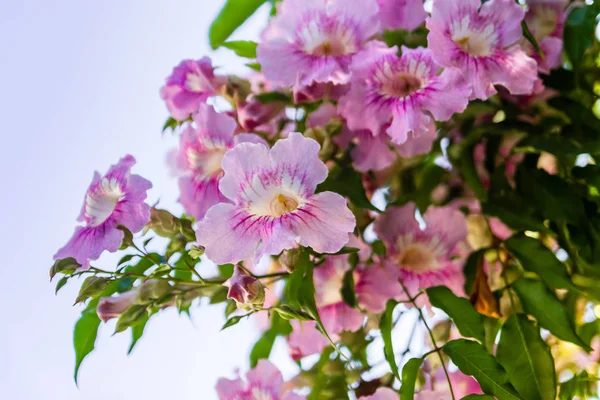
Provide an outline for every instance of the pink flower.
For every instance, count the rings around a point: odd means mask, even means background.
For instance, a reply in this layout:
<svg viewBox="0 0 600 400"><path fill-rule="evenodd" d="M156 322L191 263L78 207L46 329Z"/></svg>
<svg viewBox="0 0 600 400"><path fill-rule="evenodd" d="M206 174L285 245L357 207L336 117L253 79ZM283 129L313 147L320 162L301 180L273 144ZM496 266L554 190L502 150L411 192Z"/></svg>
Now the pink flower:
<svg viewBox="0 0 600 400"><path fill-rule="evenodd" d="M389 388L383 387L382 387L377 389L377 390L373 395L369 396L363 396L358 399L367 400L399 400L399 395L393 390Z"/></svg>
<svg viewBox="0 0 600 400"><path fill-rule="evenodd" d="M182 132L180 146L175 156L175 162L180 176L179 185L181 193L179 200L184 208L185 212L199 219L203 218L207 210L215 204L229 201L219 192L218 183L222 176L221 161L226 151L234 147L236 143L244 142L263 143L266 147L266 142L256 135L242 134L234 136L234 132L237 126L235 120L225 114L218 113L209 105L201 104L193 117L196 127L189 126Z"/></svg>
<svg viewBox="0 0 600 400"><path fill-rule="evenodd" d="M65 246L56 253L54 259L74 258L84 268L89 268L89 260L97 260L103 251L116 252L121 245L125 233L117 227L123 226L133 233L140 231L148 221L150 217L150 207L145 203L146 193L152 186L149 181L139 176L130 174L131 167L135 164L134 156L128 155L112 166L102 178L97 171L86 193L84 205L77 221L82 221L85 225L76 227L74 235Z"/></svg>
<svg viewBox="0 0 600 400"><path fill-rule="evenodd" d="M462 83L460 71L453 69L446 69L439 74L440 67L433 61L431 50L423 48L409 49L403 46L401 58L397 56L397 47L387 48L383 43L373 42L365 50L355 57L351 67L352 73L352 84L349 93L340 99L339 108L340 112L346 119L349 128L356 131L366 129L376 136L390 124L386 131L394 144L400 145L406 155L413 155L418 152L428 151L435 137L436 130L434 120L443 121L447 120L456 112L461 112L466 108L470 91L466 85Z"/></svg>
<svg viewBox="0 0 600 400"><path fill-rule="evenodd" d="M249 96L247 100L238 104L237 111L238 122L243 129L249 132L269 123L279 115L281 114L285 107L284 102L276 102L265 104L258 100L252 96Z"/></svg>
<svg viewBox="0 0 600 400"><path fill-rule="evenodd" d="M439 285L447 286L458 295L463 295L464 277L462 273L462 261L456 258L462 255L460 247L464 244L467 234L467 228L465 216L453 207L430 207L422 217L427 226L422 230L415 218L415 205L409 204L402 207L390 207L386 213L378 217L375 223L375 232L387 245L388 255L382 266L375 266L362 270L356 288L359 301L368 311L383 312L387 299L406 300L407 296L399 282L403 283L411 297L418 295L420 290ZM422 295L415 300L418 306L430 306L426 296Z"/></svg>
<svg viewBox="0 0 600 400"><path fill-rule="evenodd" d="M531 32L545 55L543 60L535 49L525 38L521 40L521 45L531 57L535 59L538 64L538 70L542 73L549 74L551 69L559 67L561 63L563 42L562 38L566 16L565 9L568 1L562 0L528 0L528 10L525 16L525 20Z"/></svg>
<svg viewBox="0 0 600 400"><path fill-rule="evenodd" d="M138 294L138 290L131 290L116 296L100 298L97 308L97 314L104 323L113 318L117 318L131 306L134 304Z"/></svg>
<svg viewBox="0 0 600 400"><path fill-rule="evenodd" d="M362 48L366 41L378 31L379 25L377 16L378 8L376 0L286 0L281 4L276 17L272 21L264 36L264 41L257 46L257 60L262 66L262 71L267 79L289 85L308 86L315 82L322 83L345 84L349 79L349 67L352 57Z"/></svg>
<svg viewBox="0 0 600 400"><path fill-rule="evenodd" d="M289 392L284 389L284 383L283 378L280 372L272 363L267 360L259 360L257 366L246 374L246 381L239 377L235 379L222 378L217 382L216 389L219 400L260 400L264 399L279 400L303 400L305 397Z"/></svg>
<svg viewBox="0 0 600 400"><path fill-rule="evenodd" d="M216 263L234 263L252 256L273 255L294 247L297 242L303 246L309 246L319 253L336 253L348 242L348 233L354 231L355 217L347 207L346 200L338 194L331 192L315 193L316 186L326 178L328 171L326 166L318 157L319 143L296 132L290 134L287 139L280 140L269 150L263 145L242 143L226 153L221 163L224 175L219 184L220 192L233 203L220 203L209 209L204 219L197 225L198 242L205 247L207 256Z"/></svg>
<svg viewBox="0 0 600 400"><path fill-rule="evenodd" d="M309 355L321 353L330 344L326 337L320 332L317 329L315 321L309 321L301 322L293 319L290 323L291 323L293 330L290 334L287 339L290 350L290 356L296 361L297 361ZM332 339L336 341L336 335L332 335Z"/></svg>
<svg viewBox="0 0 600 400"><path fill-rule="evenodd" d="M223 285L229 289L228 291L227 298L234 300L239 308L250 309L257 307L260 309L265 301L265 288L261 281L245 273L239 266L235 266L234 273Z"/></svg>
<svg viewBox="0 0 600 400"><path fill-rule="evenodd" d="M192 60L183 60L179 65L174 68L172 73L166 80L166 84L161 88L160 93L161 97L166 103L167 107L173 118L180 121L186 120L192 114L196 112L201 104L205 103L208 98L216 94L217 90L222 83L220 79L215 77L210 59L206 57L196 61Z"/></svg>
<svg viewBox="0 0 600 400"><path fill-rule="evenodd" d="M399 29L403 29L411 31L415 29L425 21L427 15L423 5L423 0L377 0L379 7L379 18L384 29L394 30Z"/></svg>
<svg viewBox="0 0 600 400"><path fill-rule="evenodd" d="M463 72L465 80L471 84L473 91L471 98L486 99L497 92L493 85L503 85L513 94L529 94L533 91L535 82L538 78L536 62L524 52L518 43L522 36L521 22L525 14L524 9L513 0L491 0L482 5L480 0L434 0L431 17L427 19L428 43L437 62L445 67L457 67Z"/></svg>
<svg viewBox="0 0 600 400"><path fill-rule="evenodd" d="M364 317L358 308L353 308L347 305L342 298L341 291L343 284L343 277L350 267L347 254L339 256L329 256L323 265L314 270L314 279L316 303L318 308L319 315L328 334L338 334L344 331L356 331L361 327L364 320Z"/></svg>

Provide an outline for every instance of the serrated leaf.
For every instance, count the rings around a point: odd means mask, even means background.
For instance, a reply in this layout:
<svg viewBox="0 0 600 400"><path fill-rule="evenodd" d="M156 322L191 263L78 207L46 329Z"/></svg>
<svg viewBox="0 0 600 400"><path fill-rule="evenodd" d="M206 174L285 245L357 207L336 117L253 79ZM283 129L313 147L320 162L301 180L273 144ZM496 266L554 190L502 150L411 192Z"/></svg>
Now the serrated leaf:
<svg viewBox="0 0 600 400"><path fill-rule="evenodd" d="M395 308L398 303L394 300L390 299L386 304L386 308L380 319L379 326L384 344L384 352L385 358L388 363L393 374L399 379L399 370L396 361L392 338L393 320L393 313Z"/></svg>
<svg viewBox="0 0 600 400"><path fill-rule="evenodd" d="M556 376L553 357L548 346L541 336L538 328L523 314L513 314L503 326L496 354L497 359L507 372L511 383L522 397L529 400L556 400Z"/></svg>
<svg viewBox="0 0 600 400"><path fill-rule="evenodd" d="M101 321L94 309L83 312L80 318L75 325L74 330L73 344L74 346L76 362L75 363L74 378L76 385L78 382L78 372L82 362L88 354L93 351L97 335L97 331Z"/></svg>
<svg viewBox="0 0 600 400"><path fill-rule="evenodd" d="M229 41L222 44L222 46L234 51L238 56L246 58L250 58L252 59L256 58L256 53L257 43L252 41L242 40L237 41Z"/></svg>
<svg viewBox="0 0 600 400"><path fill-rule="evenodd" d="M513 256L519 260L524 269L537 273L549 286L555 289L573 289L577 290L577 288L572 282L564 266L553 253L538 240L527 236L523 234L516 234L504 242L506 246Z"/></svg>
<svg viewBox="0 0 600 400"><path fill-rule="evenodd" d="M131 343L128 349L128 356L132 352L137 343L143 335L146 325L149 319L149 315L145 315L137 324L131 327L131 331L132 337Z"/></svg>
<svg viewBox="0 0 600 400"><path fill-rule="evenodd" d="M570 319L565 305L558 300L555 295L543 282L531 279L521 278L513 283L513 287L518 294L525 311L536 318L540 325L548 330L555 336L560 339L576 344L589 351L592 349L578 336Z"/></svg>
<svg viewBox="0 0 600 400"><path fill-rule="evenodd" d="M432 305L444 311L454 322L459 331L463 336L475 338L484 344L485 338L485 333L483 325L483 316L476 311L468 300L457 296L448 288L444 286L430 287L426 291Z"/></svg>
<svg viewBox="0 0 600 400"><path fill-rule="evenodd" d="M227 0L220 12L210 26L209 35L210 46L214 50L221 46L238 27L244 23L266 0Z"/></svg>
<svg viewBox="0 0 600 400"><path fill-rule="evenodd" d="M421 358L411 358L404 366L402 370L402 383L399 392L401 400L414 400L415 386L419 371L424 360Z"/></svg>
<svg viewBox="0 0 600 400"><path fill-rule="evenodd" d="M506 372L493 356L488 353L483 346L474 341L463 339L458 339L447 343L443 347L444 351L452 360L464 374L472 376L478 381L483 391L498 398L498 400L522 400L508 381L508 376Z"/></svg>

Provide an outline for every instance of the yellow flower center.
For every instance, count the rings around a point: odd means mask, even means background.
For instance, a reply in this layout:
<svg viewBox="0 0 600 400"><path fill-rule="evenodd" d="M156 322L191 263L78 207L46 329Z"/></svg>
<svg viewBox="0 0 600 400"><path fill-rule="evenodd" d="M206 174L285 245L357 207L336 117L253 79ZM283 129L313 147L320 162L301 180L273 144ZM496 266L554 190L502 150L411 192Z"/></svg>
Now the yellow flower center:
<svg viewBox="0 0 600 400"><path fill-rule="evenodd" d="M271 215L275 217L279 217L286 214L290 213L296 210L299 206L299 202L295 199L291 197L281 194L277 194L271 201L269 207Z"/></svg>
<svg viewBox="0 0 600 400"><path fill-rule="evenodd" d="M414 243L405 248L397 257L398 264L404 268L419 272L422 272L430 270L434 270L438 268L438 264L434 253L424 245L416 243Z"/></svg>

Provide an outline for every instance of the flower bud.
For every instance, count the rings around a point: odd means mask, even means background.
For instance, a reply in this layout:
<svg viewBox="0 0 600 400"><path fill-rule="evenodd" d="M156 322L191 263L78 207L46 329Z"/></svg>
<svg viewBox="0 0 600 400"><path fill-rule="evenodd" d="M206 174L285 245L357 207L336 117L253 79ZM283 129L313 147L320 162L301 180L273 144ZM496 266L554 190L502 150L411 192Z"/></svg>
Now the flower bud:
<svg viewBox="0 0 600 400"><path fill-rule="evenodd" d="M167 281L161 280L154 279L145 281L138 289L138 294L136 298L136 303L141 304L147 304L159 299L166 295L170 292L172 288Z"/></svg>
<svg viewBox="0 0 600 400"><path fill-rule="evenodd" d="M134 289L119 295L110 297L105 297L100 299L97 308L97 313L100 319L105 322L113 318L117 318L134 303L138 293L136 289Z"/></svg>
<svg viewBox="0 0 600 400"><path fill-rule="evenodd" d="M236 266L232 277L222 285L229 288L227 298L232 299L236 302L238 307L248 310L261 308L265 299L265 287L259 280L247 274L238 266Z"/></svg>
<svg viewBox="0 0 600 400"><path fill-rule="evenodd" d="M278 259L281 265L289 272L293 272L297 263L299 262L302 251L303 250L295 248L284 251Z"/></svg>

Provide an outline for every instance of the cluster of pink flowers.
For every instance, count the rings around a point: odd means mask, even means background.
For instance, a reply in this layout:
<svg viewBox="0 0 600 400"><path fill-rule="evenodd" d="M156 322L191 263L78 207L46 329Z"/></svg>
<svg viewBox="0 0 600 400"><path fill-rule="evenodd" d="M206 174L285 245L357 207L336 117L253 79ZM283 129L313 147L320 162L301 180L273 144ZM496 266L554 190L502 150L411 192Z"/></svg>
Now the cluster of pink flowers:
<svg viewBox="0 0 600 400"><path fill-rule="evenodd" d="M257 60L263 71L253 76L250 94L233 96L232 111L217 112L210 101L231 89L229 80L216 74L209 58L182 61L171 73L160 93L173 119L179 122L180 145L168 158L179 180L180 202L186 213L194 218L197 245L204 247L207 258L218 264L243 263L249 270L264 256L278 257L290 249L307 248L325 257L314 272L317 308L324 328L333 340L365 327L365 314L383 312L389 299L431 308L423 289L444 284L459 296L465 296L462 267L469 252L466 217L456 204L430 207L421 214L414 203L388 207L383 214L364 212L374 223L374 234L385 246L386 254L371 254L370 239L356 228L358 214L341 194L318 189L338 161L325 155L329 147L348 153L357 172L376 171L375 180L397 161L428 153L438 135L438 126L465 110L471 100L486 100L502 85L511 95L530 95L540 90L539 72L546 73L560 64L565 4L558 0L530 0L528 10L512 0L434 0L429 14L420 0L283 0L257 46ZM150 220L150 207L145 201L151 182L130 173L135 158L126 155L102 177L96 172L89 188L73 238L56 254L55 259L73 258L85 269L105 251L117 252L127 232L139 233ZM248 399L304 399L288 390L278 370L264 359L244 379L220 380L216 389L221 400ZM265 297L265 287L246 269L236 268L234 276L225 283L230 295L243 309L260 310ZM322 351L330 342L318 331L316 321L292 321L293 332L287 338L291 355L296 360ZM384 30L397 29L412 30L426 26L428 47L389 47L382 41ZM119 315L135 301L135 290L100 302L98 311L104 321ZM304 116L291 116L284 99L263 103L259 94L272 91L302 102L320 102ZM342 298L343 279L351 270L358 306L350 307ZM521 22L525 20L546 55L541 58L522 34ZM450 398L446 392L431 385L417 396L420 400ZM396 400L399 396L390 389L382 388L364 400ZM359 247L358 258L351 266L349 254L336 254L345 247ZM334 137L319 138L317 132L327 132L331 123L341 127ZM455 393L460 396L479 392L471 386ZM471 385L462 374L454 386ZM296 132L306 125L313 134Z"/></svg>

